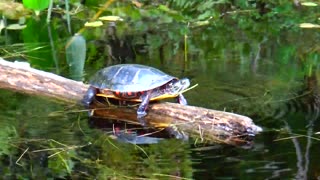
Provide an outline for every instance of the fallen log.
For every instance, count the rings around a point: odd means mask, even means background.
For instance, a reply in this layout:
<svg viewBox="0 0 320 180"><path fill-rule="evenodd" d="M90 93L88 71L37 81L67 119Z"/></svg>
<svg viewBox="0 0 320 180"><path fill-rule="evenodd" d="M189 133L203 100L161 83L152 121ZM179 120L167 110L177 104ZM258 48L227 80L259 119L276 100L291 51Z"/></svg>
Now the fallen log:
<svg viewBox="0 0 320 180"><path fill-rule="evenodd" d="M145 118L149 126L159 128L174 127L179 129L180 131L188 133L192 137L198 138L204 141L224 143L234 145L250 145L254 136L263 130L259 126L255 125L249 117L227 112L214 110L191 106L185 106L175 103L154 103L149 105L148 114ZM55 74L34 69L25 64L9 62L0 58L0 88L5 88L20 92L39 96L43 96L69 103L71 102L79 104L87 90L89 85L62 77ZM109 105L106 103L100 103L96 102L92 107L95 117L115 119L137 124L139 123L136 117L136 106L127 106L121 107Z"/></svg>

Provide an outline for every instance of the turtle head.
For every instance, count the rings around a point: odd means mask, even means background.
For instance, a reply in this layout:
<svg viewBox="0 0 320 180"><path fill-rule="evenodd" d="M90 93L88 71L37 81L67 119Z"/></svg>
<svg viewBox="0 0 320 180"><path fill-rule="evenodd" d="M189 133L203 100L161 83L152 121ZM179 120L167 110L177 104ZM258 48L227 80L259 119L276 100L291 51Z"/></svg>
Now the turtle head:
<svg viewBox="0 0 320 180"><path fill-rule="evenodd" d="M183 78L179 80L177 79L176 79L172 81L168 84L168 87L167 87L170 92L170 94L177 94L182 91L189 87L190 85L190 80L187 78Z"/></svg>

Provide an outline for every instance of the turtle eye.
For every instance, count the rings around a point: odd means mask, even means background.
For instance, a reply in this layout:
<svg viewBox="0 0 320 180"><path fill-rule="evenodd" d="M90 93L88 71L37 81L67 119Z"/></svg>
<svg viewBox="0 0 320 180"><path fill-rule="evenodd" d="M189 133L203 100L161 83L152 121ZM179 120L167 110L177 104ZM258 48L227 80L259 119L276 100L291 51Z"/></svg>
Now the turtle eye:
<svg viewBox="0 0 320 180"><path fill-rule="evenodd" d="M168 86L170 89L175 87L173 82L170 82L168 85Z"/></svg>
<svg viewBox="0 0 320 180"><path fill-rule="evenodd" d="M184 78L180 80L180 84L183 86L187 87L191 84L190 83L189 79L185 78Z"/></svg>

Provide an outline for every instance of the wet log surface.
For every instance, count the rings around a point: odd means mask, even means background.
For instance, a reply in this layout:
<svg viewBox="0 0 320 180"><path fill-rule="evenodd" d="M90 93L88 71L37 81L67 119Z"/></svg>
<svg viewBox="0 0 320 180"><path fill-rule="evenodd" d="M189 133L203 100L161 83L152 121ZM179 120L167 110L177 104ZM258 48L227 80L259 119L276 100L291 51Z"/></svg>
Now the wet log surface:
<svg viewBox="0 0 320 180"><path fill-rule="evenodd" d="M249 117L227 112L191 106L185 106L174 103L161 102L150 104L146 118L149 126L158 128L173 127L177 128L181 131L189 134L189 135L202 141L217 142L235 145L247 145L251 143L254 136L263 130L259 126L255 125ZM20 92L40 96L49 97L55 100L60 100L67 103L75 103L79 104L89 85L78 82L50 73L34 69L19 63L14 63L6 61L0 58L0 88L9 89ZM99 103L97 100L92 106L95 117L114 119L137 124L136 112L137 106L128 106L122 107L114 106L110 106L106 103Z"/></svg>

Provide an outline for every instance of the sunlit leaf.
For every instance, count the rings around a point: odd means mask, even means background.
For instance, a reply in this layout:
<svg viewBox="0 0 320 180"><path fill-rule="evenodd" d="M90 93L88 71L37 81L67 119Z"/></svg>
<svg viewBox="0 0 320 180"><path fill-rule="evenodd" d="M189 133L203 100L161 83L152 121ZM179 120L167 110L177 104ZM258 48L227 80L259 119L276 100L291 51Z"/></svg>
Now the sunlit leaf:
<svg viewBox="0 0 320 180"><path fill-rule="evenodd" d="M118 16L103 16L99 18L99 20L110 21L123 21L123 18L122 18Z"/></svg>
<svg viewBox="0 0 320 180"><path fill-rule="evenodd" d="M36 10L34 11L37 17L38 16L40 15L40 10Z"/></svg>
<svg viewBox="0 0 320 180"><path fill-rule="evenodd" d="M316 24L308 23L301 23L300 26L300 28L320 28L320 25Z"/></svg>
<svg viewBox="0 0 320 180"><path fill-rule="evenodd" d="M167 6L163 5L159 5L159 9L166 12L169 12L170 10Z"/></svg>
<svg viewBox="0 0 320 180"><path fill-rule="evenodd" d="M311 2L302 2L301 5L306 6L319 6L315 3Z"/></svg>
<svg viewBox="0 0 320 180"><path fill-rule="evenodd" d="M6 28L6 29L13 30L19 30L23 29L27 27L26 25L14 24L10 24L12 25L8 25Z"/></svg>
<svg viewBox="0 0 320 180"><path fill-rule="evenodd" d="M103 25L104 24L100 21L96 21L92 22L86 22L85 25L87 27L99 27Z"/></svg>
<svg viewBox="0 0 320 180"><path fill-rule="evenodd" d="M48 8L49 4L50 1L48 0L23 0L23 5L28 8L34 10L38 10L40 11L45 9Z"/></svg>
<svg viewBox="0 0 320 180"><path fill-rule="evenodd" d="M205 21L199 21L192 23L192 27L196 27L203 26L210 24L211 23L207 20Z"/></svg>

